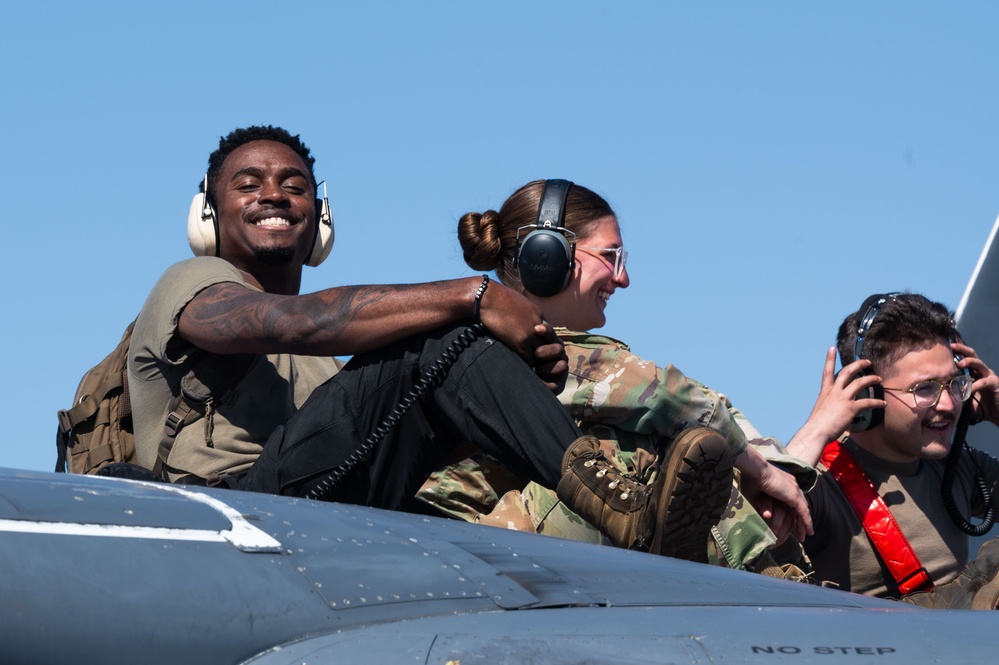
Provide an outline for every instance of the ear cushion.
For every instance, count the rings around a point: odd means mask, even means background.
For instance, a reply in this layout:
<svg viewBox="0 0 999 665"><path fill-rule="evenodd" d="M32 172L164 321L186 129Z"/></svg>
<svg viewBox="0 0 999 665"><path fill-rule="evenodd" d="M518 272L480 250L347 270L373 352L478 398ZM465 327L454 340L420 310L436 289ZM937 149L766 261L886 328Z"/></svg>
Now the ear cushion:
<svg viewBox="0 0 999 665"><path fill-rule="evenodd" d="M886 294L875 294L865 299L857 313L859 318L857 336L854 349L855 360L863 358L864 341L880 309L888 300L892 300L899 294L895 292ZM866 409L858 413L854 418L851 424L851 432L860 432L872 429L883 423L884 419L884 408ZM884 389L879 383L863 390L858 393L855 399L871 398L884 400ZM873 374L869 371L858 373L858 377Z"/></svg>
<svg viewBox="0 0 999 665"><path fill-rule="evenodd" d="M851 424L850 432L860 432L872 429L883 423L884 419L884 409L880 408L874 409L866 409L859 412L854 418ZM859 392L855 399L864 399L871 398L884 400L884 390L880 383L874 385ZM865 372L857 377L870 374L869 372Z"/></svg>
<svg viewBox="0 0 999 665"><path fill-rule="evenodd" d="M529 233L523 240L518 256L518 268L522 284L527 291L540 297L551 297L559 293L568 285L572 266L572 250L563 233L547 229L538 229Z"/></svg>
<svg viewBox="0 0 999 665"><path fill-rule="evenodd" d="M205 194L200 192L193 197L189 211L187 228L189 245L195 256L217 256L218 243L217 238L217 226L215 213L211 206L207 204Z"/></svg>
<svg viewBox="0 0 999 665"><path fill-rule="evenodd" d="M306 265L317 267L328 257L332 249L335 235L332 216L328 198L316 199L317 221L317 227L315 241Z"/></svg>

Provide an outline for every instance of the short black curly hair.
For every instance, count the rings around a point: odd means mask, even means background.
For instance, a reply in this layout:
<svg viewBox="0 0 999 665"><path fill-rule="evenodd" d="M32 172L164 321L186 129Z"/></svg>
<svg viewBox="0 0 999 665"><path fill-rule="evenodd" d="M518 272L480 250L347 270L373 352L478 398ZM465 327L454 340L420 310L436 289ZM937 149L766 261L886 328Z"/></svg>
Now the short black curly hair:
<svg viewBox="0 0 999 665"><path fill-rule="evenodd" d="M262 140L278 142L288 146L302 158L309 171L313 187L317 184L314 172L314 160L309 149L301 140L299 135L292 135L282 127L266 126L253 126L235 129L226 136L220 137L219 146L209 157L207 175L210 192L215 190L222 166L226 158L239 147L249 142ZM199 187L204 188L203 180Z"/></svg>

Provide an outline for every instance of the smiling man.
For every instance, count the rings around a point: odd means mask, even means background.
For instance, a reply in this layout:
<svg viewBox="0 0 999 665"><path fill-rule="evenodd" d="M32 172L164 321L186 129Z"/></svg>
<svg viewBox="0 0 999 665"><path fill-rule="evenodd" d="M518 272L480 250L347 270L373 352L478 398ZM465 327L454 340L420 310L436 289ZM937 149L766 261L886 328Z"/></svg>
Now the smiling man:
<svg viewBox="0 0 999 665"><path fill-rule="evenodd" d="M369 352L414 335L470 319L480 280L476 277L421 285L340 287L298 296L304 264L320 264L332 243L332 220L319 220L325 203L317 199L312 156L298 138L274 127L252 127L232 132L211 156L203 188L205 214L189 222L189 239L196 254L205 254L172 266L156 284L136 322L128 361L139 463L173 481L216 484L245 472L258 458L263 441L298 408L313 391L337 372L335 356ZM558 381L560 348L555 335L541 325L540 310L514 291L496 285L478 297L478 313L488 331L552 381ZM189 393L216 393L192 414L172 412L172 397L185 390ZM204 413L204 422L195 427L184 426Z"/></svg>
<svg viewBox="0 0 999 665"><path fill-rule="evenodd" d="M541 311L516 292L496 285L479 293L480 277L416 285L339 287L299 296L303 265L319 265L329 252L333 237L327 202L317 199L312 155L296 136L274 127L252 127L231 132L210 156L208 170L189 225L189 240L197 257L170 267L153 289L138 318L130 347L129 372L139 463L171 481L236 485L259 458L263 442L338 370L334 356L369 353L417 335L471 320L475 311L491 335L520 356L518 366L530 376L529 363L553 385L564 371L564 355L551 329L541 325ZM172 406L180 393L203 397L190 413Z"/></svg>
<svg viewBox="0 0 999 665"><path fill-rule="evenodd" d="M392 509L405 508L424 479L459 442L470 441L523 476L555 488L563 479L575 490L573 507L623 546L668 554L687 544L662 542L663 526L678 515L669 509L673 487L667 473L648 485L630 480L600 482L609 466L592 437L584 437L551 392L565 381L567 363L563 346L534 303L510 288L478 277L415 285L345 286L299 295L303 266L322 263L334 239L327 201L318 198L311 153L295 135L271 126L239 129L220 140L189 219L189 240L196 257L171 266L154 287L135 324L129 352L128 377L139 464L164 480L338 500ZM731 464L723 438L707 430L695 430L686 438L701 458L730 470L719 486L730 484ZM697 470L677 464L686 486L697 485ZM712 525L702 516L693 518L702 534ZM333 356L354 356L340 371ZM411 398L416 386L430 386L421 399ZM438 381L423 378L432 367Z"/></svg>
<svg viewBox="0 0 999 665"><path fill-rule="evenodd" d="M970 409L973 421L987 420L999 425L999 377L961 339L947 307L915 294L873 295L841 324L836 344L844 368L834 375L835 349L828 352L820 396L808 421L789 443L789 451L814 464L821 461L819 481L808 497L816 533L804 542L818 579L858 593L894 597L938 588L933 594L916 594L960 607L984 582L994 578L996 562L982 558L962 574L969 559L969 536L956 525L941 496L945 483L966 526L987 512L978 483L984 481L995 507L999 460L979 451L962 447L951 482L944 483L947 459L962 409ZM946 601L939 599L951 580Z"/></svg>

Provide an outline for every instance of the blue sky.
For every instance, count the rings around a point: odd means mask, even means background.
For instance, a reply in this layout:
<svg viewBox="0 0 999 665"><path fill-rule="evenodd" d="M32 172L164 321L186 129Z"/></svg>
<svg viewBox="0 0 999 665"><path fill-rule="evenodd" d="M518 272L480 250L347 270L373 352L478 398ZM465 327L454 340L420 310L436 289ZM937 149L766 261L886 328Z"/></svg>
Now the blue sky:
<svg viewBox="0 0 999 665"><path fill-rule="evenodd" d="M110 351L164 268L189 255L185 233L186 211L219 137L237 126L274 123L301 135L317 157L316 174L328 182L338 238L330 260L305 274L304 291L342 284L415 282L470 275L455 242L455 222L465 211L497 208L517 186L537 178L568 178L605 195L620 216L633 286L612 296L605 331L661 365L669 363L728 395L761 431L787 440L811 411L824 355L842 318L873 292L912 289L956 307L999 209L996 48L999 6L993 3L607 2L373 2L55 3L42 1L5 7L3 114L7 128L0 173L7 195L5 259L0 264L5 331L0 466L46 470L54 465L55 412L69 405L81 374Z"/></svg>

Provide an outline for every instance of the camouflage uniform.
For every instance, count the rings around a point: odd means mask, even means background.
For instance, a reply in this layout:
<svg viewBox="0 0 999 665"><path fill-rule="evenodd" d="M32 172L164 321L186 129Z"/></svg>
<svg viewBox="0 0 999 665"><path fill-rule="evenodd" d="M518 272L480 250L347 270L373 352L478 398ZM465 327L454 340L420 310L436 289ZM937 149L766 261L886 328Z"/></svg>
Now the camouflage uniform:
<svg viewBox="0 0 999 665"><path fill-rule="evenodd" d="M775 438L761 436L727 398L686 377L672 365L662 369L630 352L626 344L608 337L558 329L569 359L569 377L559 399L569 410L583 432L598 437L602 449L622 472L632 472L648 482L656 472L652 468L658 441L674 439L684 428L706 426L723 434L736 455L752 444L763 456L796 476L800 486L807 490L815 481L815 469L788 454ZM516 482L495 460L476 452L432 474L416 497L450 515L470 521L596 543L608 543L599 532L563 505L551 490L532 483ZM714 564L736 568L752 568L752 563L775 542L775 535L739 491L735 482L728 506L709 543L709 560ZM801 561L799 547L788 557L796 563Z"/></svg>

